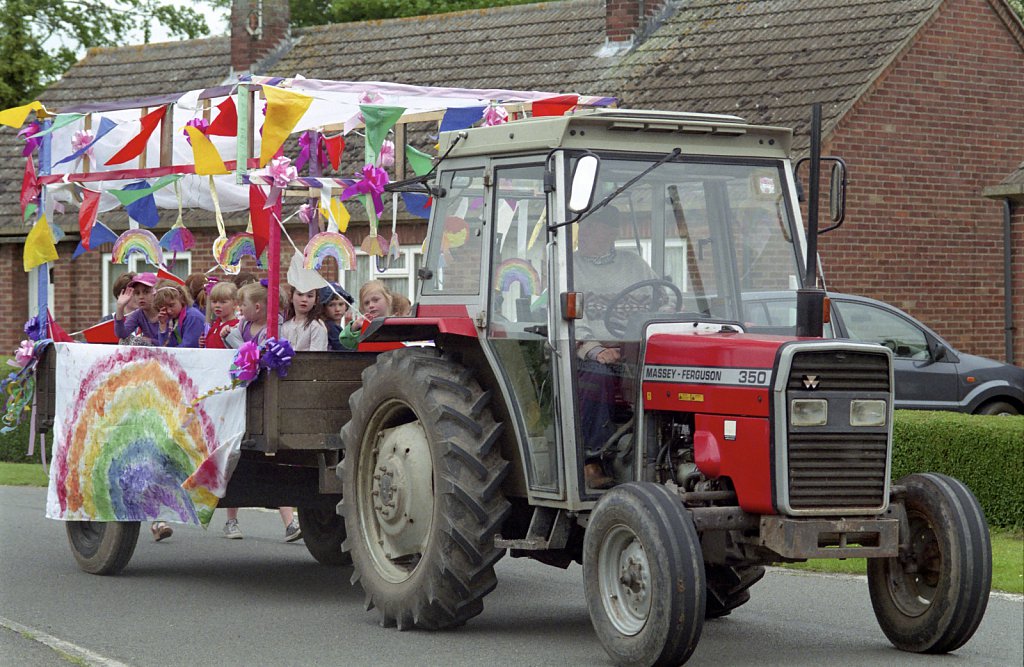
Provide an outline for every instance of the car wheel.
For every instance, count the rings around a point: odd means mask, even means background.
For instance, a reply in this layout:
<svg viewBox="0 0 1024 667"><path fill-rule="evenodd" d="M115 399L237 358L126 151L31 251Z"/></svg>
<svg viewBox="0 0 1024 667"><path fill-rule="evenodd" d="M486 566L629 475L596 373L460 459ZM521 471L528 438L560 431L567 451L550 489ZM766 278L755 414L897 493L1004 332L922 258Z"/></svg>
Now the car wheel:
<svg viewBox="0 0 1024 667"><path fill-rule="evenodd" d="M1021 414L1017 408L1008 402L1002 401L994 401L981 406L976 412L976 414L987 415L1012 416Z"/></svg>

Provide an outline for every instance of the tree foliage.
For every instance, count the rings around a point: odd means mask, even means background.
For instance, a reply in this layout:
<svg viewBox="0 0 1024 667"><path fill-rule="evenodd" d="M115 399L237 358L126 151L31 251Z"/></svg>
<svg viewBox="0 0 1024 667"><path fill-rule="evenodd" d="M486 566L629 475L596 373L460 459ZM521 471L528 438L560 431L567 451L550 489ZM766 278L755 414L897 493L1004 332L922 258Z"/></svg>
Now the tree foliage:
<svg viewBox="0 0 1024 667"><path fill-rule="evenodd" d="M0 3L0 109L18 105L32 100L49 83L58 78L77 61L82 48L126 44L132 38L149 42L156 26L164 26L172 37L193 38L208 34L209 30L203 15L192 7L173 7L160 0L6 0Z"/></svg>
<svg viewBox="0 0 1024 667"><path fill-rule="evenodd" d="M289 0L292 27L301 27L334 23L384 19L443 13L463 10L536 3L543 0Z"/></svg>
<svg viewBox="0 0 1024 667"><path fill-rule="evenodd" d="M1012 9L1024 20L1024 0L1007 0Z"/></svg>

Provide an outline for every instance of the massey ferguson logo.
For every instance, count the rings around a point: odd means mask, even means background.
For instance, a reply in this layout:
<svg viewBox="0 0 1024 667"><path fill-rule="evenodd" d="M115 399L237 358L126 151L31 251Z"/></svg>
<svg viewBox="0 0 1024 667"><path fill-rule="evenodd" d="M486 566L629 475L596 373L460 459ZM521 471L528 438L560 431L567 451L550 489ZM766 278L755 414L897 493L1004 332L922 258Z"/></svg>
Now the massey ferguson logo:
<svg viewBox="0 0 1024 667"><path fill-rule="evenodd" d="M802 381L803 385L806 389L811 390L816 389L819 385L819 381L816 375L802 375Z"/></svg>

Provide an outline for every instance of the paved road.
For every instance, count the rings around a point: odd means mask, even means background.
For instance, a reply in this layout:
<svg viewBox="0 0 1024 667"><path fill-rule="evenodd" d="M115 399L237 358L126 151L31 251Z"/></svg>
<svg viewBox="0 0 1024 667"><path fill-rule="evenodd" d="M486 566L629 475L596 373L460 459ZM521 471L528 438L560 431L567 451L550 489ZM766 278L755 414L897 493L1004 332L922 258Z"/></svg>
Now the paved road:
<svg viewBox="0 0 1024 667"><path fill-rule="evenodd" d="M246 539L233 542L220 537L221 512L210 532L181 527L170 541L155 544L145 535L127 569L118 577L96 577L78 571L67 545L62 523L44 519L45 490L0 486L0 665L70 665L40 641L63 647L64 652L97 665L370 665L377 667L420 665L472 666L489 665L609 665L592 630L583 597L580 567L562 571L526 560L504 559L498 564L499 588L486 599L484 613L459 630L435 633L379 628L375 612L364 612L361 589L349 585L350 568L328 569L315 563L300 543L285 544L278 514L249 510L240 512ZM994 596L978 634L955 655L942 657L905 654L892 649L874 621L863 578L827 577L774 570L754 590L754 599L728 618L708 622L690 665L819 665L842 666L939 665L943 667L1024 664L1024 602L1020 597Z"/></svg>

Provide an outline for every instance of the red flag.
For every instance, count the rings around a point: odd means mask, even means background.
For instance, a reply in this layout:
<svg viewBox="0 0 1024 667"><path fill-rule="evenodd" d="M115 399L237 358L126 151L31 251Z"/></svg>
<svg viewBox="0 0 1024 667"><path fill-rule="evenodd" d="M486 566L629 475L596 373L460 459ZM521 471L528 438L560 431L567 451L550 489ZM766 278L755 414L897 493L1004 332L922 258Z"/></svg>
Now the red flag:
<svg viewBox="0 0 1024 667"><path fill-rule="evenodd" d="M98 205L100 197L100 192L84 189L82 190L83 199L82 203L79 209L78 219L80 231L80 236L82 247L86 250L90 250L90 238L93 225L95 223L98 213Z"/></svg>
<svg viewBox="0 0 1024 667"><path fill-rule="evenodd" d="M271 211L265 208L267 199L261 188L250 184L249 195L250 211L256 256L261 256L269 241Z"/></svg>
<svg viewBox="0 0 1024 667"><path fill-rule="evenodd" d="M141 128L139 134L132 139L119 151L106 162L105 166L121 164L129 161L141 155L145 149L148 139L164 117L167 107L162 106L148 114L141 119Z"/></svg>
<svg viewBox="0 0 1024 667"><path fill-rule="evenodd" d="M119 340L115 332L115 321L111 319L99 323L82 331L82 333L88 343L97 344L117 344Z"/></svg>
<svg viewBox="0 0 1024 667"><path fill-rule="evenodd" d="M23 218L27 206L38 198L40 193L40 189L36 177L33 160L30 155L27 159L23 178L23 182L20 197L20 202Z"/></svg>
<svg viewBox="0 0 1024 667"><path fill-rule="evenodd" d="M175 282L181 285L185 285L185 281L176 275L159 267L158 266L157 278L163 280L170 280Z"/></svg>
<svg viewBox="0 0 1024 667"><path fill-rule="evenodd" d="M576 105L578 101L578 95L563 95L535 101L532 105L532 117L551 116L561 116Z"/></svg>
<svg viewBox="0 0 1024 667"><path fill-rule="evenodd" d="M56 321L48 310L49 337L55 342L75 342Z"/></svg>
<svg viewBox="0 0 1024 667"><path fill-rule="evenodd" d="M341 159L345 146L344 136L340 134L334 137L325 137L325 142L332 166L335 170L339 169Z"/></svg>
<svg viewBox="0 0 1024 667"><path fill-rule="evenodd" d="M236 107L232 97L229 96L216 107L219 112L217 116L211 123L205 132L206 136L236 136L238 123Z"/></svg>

